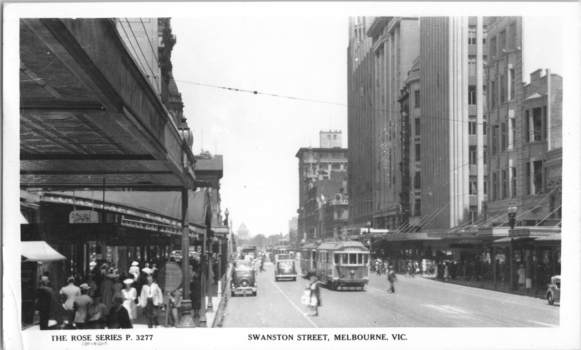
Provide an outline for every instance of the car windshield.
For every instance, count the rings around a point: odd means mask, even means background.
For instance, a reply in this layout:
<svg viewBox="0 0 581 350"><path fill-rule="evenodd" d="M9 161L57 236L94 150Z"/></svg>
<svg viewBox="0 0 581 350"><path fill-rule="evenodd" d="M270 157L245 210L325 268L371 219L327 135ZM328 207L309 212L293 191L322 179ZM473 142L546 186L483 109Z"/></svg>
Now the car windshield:
<svg viewBox="0 0 581 350"><path fill-rule="evenodd" d="M235 264L236 267L252 267L252 263L248 260L237 260Z"/></svg>

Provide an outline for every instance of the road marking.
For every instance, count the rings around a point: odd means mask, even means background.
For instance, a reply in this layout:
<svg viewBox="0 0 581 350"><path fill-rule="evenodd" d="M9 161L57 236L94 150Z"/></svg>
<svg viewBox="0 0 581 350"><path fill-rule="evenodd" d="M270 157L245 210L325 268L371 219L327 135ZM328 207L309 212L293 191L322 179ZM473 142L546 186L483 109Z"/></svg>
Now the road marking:
<svg viewBox="0 0 581 350"><path fill-rule="evenodd" d="M541 322L533 321L529 321L540 325L552 327L559 327L559 325L549 324Z"/></svg>
<svg viewBox="0 0 581 350"><path fill-rule="evenodd" d="M302 310L297 306L295 304L277 285L271 280L269 280L281 293L299 312L302 315L304 315L304 310ZM316 328L319 328L311 319L307 317L306 319Z"/></svg>

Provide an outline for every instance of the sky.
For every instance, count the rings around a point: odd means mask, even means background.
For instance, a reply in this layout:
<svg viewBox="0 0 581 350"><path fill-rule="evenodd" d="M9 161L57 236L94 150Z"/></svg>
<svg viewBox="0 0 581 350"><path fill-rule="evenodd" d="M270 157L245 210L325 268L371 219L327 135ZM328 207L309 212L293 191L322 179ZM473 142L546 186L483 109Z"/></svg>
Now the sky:
<svg viewBox="0 0 581 350"><path fill-rule="evenodd" d="M288 233L288 221L298 213L298 160L295 156L300 147L319 147L319 131L324 130L339 130L343 132L343 147L347 147L347 108L329 103L347 104L347 69L348 17L294 17L222 17L192 19L172 18L172 31L178 38L172 54L173 74L184 101L184 113L194 134L194 153L198 153L203 149L224 156L224 175L221 181L222 210L228 208L235 231L244 222L251 235ZM321 103L228 90L198 85L192 83L226 87L325 102Z"/></svg>

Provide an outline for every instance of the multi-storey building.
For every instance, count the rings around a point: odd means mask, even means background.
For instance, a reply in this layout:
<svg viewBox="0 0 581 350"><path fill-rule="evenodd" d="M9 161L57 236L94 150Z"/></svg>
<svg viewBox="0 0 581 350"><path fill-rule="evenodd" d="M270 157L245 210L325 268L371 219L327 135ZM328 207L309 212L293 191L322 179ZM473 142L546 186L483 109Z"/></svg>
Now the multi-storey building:
<svg viewBox="0 0 581 350"><path fill-rule="evenodd" d="M321 222L321 228L322 238L344 239L347 235L346 228L348 224L348 200L344 188L343 188L333 196L332 196L323 203L320 210Z"/></svg>
<svg viewBox="0 0 581 350"><path fill-rule="evenodd" d="M367 142L372 142L372 152L367 156L373 159L372 195L368 200L373 201L371 210L373 215L372 226L378 228L398 229L404 226L403 219L407 220L407 215L403 209L403 205L409 205L409 190L403 191L404 185L400 170L401 160L404 154L400 138L402 129L399 105L400 90L405 84L408 72L412 67L419 54L419 19L403 17L376 17L367 31L368 36L372 38L371 56L373 60L374 69L373 74L374 94L372 106L373 116L373 135L371 139L367 137ZM357 186L357 180L352 185Z"/></svg>
<svg viewBox="0 0 581 350"><path fill-rule="evenodd" d="M452 228L476 223L482 211L482 204L486 199L484 155L486 143L484 136L484 129L486 105L484 94L485 81L483 68L486 61L486 34L482 18L469 17L423 17L420 26L421 30L420 79L421 87L420 102L422 113L419 119L419 127L425 131L421 137L421 145L416 152L418 159L421 151L421 209L423 218L421 225L422 231L445 232Z"/></svg>
<svg viewBox="0 0 581 350"><path fill-rule="evenodd" d="M315 229L318 225L319 220L314 217L317 208L313 204L312 189L316 187L321 187L316 183L323 180L335 183L334 187L338 187L331 193L323 192L328 197L337 193L339 188L343 187L343 177L348 172L347 161L347 149L342 148L342 131L320 131L320 148L300 148L296 155L299 160L299 201L297 233L296 239L315 238Z"/></svg>
<svg viewBox="0 0 581 350"><path fill-rule="evenodd" d="M506 225L508 220L506 214L508 206L516 206L519 212L515 222L520 226L548 225L560 222L560 189L562 138L561 116L562 92L562 78L558 75L548 73L543 77L540 69L530 74L530 84L524 85L524 68L527 58L522 49L524 19L520 17L491 17L486 20L490 39L488 72L489 126L488 138L491 146L487 161L491 196L487 204L487 213L493 226Z"/></svg>
<svg viewBox="0 0 581 350"><path fill-rule="evenodd" d="M375 180L377 164L375 160L379 151L377 138L373 130L376 130L374 105L375 99L374 74L375 70L374 57L372 50L372 38L366 34L374 21L374 17L354 17L349 19L348 71L348 136L350 144L348 154L349 163L348 176L348 187L350 203L349 214L349 227L363 227L369 221L373 220L374 207L373 202L373 184Z"/></svg>

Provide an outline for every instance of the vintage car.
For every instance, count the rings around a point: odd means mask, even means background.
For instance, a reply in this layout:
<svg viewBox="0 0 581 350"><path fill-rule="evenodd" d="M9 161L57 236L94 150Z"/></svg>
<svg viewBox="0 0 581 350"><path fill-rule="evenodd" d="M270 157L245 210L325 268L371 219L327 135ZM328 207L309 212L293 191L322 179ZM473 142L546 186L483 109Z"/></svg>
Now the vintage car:
<svg viewBox="0 0 581 350"><path fill-rule="evenodd" d="M231 288L231 296L251 294L256 297L257 293L256 271L251 262L246 260L237 260L234 264L232 269Z"/></svg>
<svg viewBox="0 0 581 350"><path fill-rule="evenodd" d="M556 302L560 303L560 287L561 283L560 279L561 279L560 275L555 276L551 277L551 282L552 283L548 284L548 289L546 293L546 297L548 304L552 305Z"/></svg>
<svg viewBox="0 0 581 350"><path fill-rule="evenodd" d="M296 282L297 272L296 274L295 264L294 260L287 259L283 260L277 260L275 264L274 275L275 273L275 281L278 281L280 279L290 279Z"/></svg>

